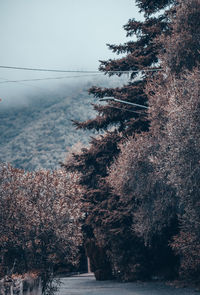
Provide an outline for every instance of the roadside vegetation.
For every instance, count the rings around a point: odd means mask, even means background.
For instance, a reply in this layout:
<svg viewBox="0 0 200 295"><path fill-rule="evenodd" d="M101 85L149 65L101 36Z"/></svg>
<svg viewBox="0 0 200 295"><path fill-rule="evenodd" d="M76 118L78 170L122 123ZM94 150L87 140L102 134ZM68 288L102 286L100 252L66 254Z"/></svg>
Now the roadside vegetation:
<svg viewBox="0 0 200 295"><path fill-rule="evenodd" d="M78 263L78 251L82 243L90 260L92 270L99 281L114 278L124 281L145 280L154 278L165 279L176 279L199 283L200 277L200 134L200 121L199 117L200 103L200 0L135 0L144 17L144 21L129 20L124 28L128 37L134 39L122 45L107 45L116 54L125 54L121 58L101 62L99 70L110 76L123 74L124 70L129 72L129 81L127 85L114 88L104 88L93 86L88 92L94 96L96 116L84 122L74 121L74 125L79 129L101 132L101 135L91 138L89 145L85 147L79 146L69 154L61 169L52 172L43 170L32 172L27 172L2 164L0 170L0 228L1 274L15 267L17 271L53 268L63 263L70 266ZM96 100L112 96L125 102L135 103L140 105L125 104L112 100L99 104Z"/></svg>
<svg viewBox="0 0 200 295"><path fill-rule="evenodd" d="M78 176L75 174L67 174L62 169L51 172L43 170L34 172L25 172L22 170L14 168L6 164L0 166L0 219L1 217L0 230L1 234L0 239L1 258L0 271L1 276L16 273L22 274L29 271L36 271L41 272L52 271L60 266L67 271L71 271L74 266L78 264L78 254L82 241L81 225L82 215L80 207L80 197L82 192L77 183Z"/></svg>

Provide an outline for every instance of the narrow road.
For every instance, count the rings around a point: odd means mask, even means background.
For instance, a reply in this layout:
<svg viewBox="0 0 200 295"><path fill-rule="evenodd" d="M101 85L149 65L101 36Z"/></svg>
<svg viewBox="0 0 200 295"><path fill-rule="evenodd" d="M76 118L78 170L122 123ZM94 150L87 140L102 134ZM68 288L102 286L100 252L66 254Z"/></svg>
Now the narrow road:
<svg viewBox="0 0 200 295"><path fill-rule="evenodd" d="M89 275L85 274L85 275L61 278L61 283L60 288L56 295L195 295L200 294L200 292L198 292L189 288L175 288L170 286L166 286L165 284L157 282L135 283L121 283L110 281L96 281L93 275Z"/></svg>

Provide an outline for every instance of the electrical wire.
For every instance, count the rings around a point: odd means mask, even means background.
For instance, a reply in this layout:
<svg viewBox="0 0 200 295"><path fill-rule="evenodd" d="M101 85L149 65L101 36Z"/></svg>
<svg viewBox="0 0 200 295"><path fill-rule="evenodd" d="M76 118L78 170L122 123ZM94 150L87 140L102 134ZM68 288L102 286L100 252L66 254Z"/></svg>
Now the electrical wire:
<svg viewBox="0 0 200 295"><path fill-rule="evenodd" d="M19 85L20 83L23 87L24 84L24 86L28 86L38 89L45 91L45 88L40 86L33 85L28 83L24 83L19 81ZM5 80L3 81L8 83L10 80L6 79L7 78L0 77L1 80ZM2 83L1 81L0 84Z"/></svg>
<svg viewBox="0 0 200 295"><path fill-rule="evenodd" d="M56 72L71 73L100 73L99 71L95 70L68 70L52 69L38 68L24 67L10 66L0 65L0 68L5 69L21 70L32 71L52 72ZM136 73L141 71L144 72L150 72L159 71L163 71L163 69L159 68L151 68L147 69L143 69L133 70L121 71L119 70L107 71L100 74L111 73Z"/></svg>
<svg viewBox="0 0 200 295"><path fill-rule="evenodd" d="M96 74L84 75L68 76L60 77L56 77L40 78L29 79L17 80L8 80L0 82L0 84L11 83L26 82L33 81L37 81L52 80L57 80L71 78L75 78L96 76L100 75L97 73Z"/></svg>
<svg viewBox="0 0 200 295"><path fill-rule="evenodd" d="M28 79L14 80L7 80L6 78L6 81L0 82L0 84L11 83L17 83L26 82L33 81L31 82L37 81L52 80L56 80L72 78L89 77L99 75L105 75L105 73L123 73L125 74L138 73L139 71L146 72L162 71L164 69L159 68L155 68L139 70L118 71L111 71L103 72L103 73L99 71L79 70L68 70L52 69L38 68L22 67L8 66L0 65L0 68L3 69L21 70L32 71L52 72L72 73L78 73L82 75L59 77L41 78ZM83 75L84 74L89 74L87 75Z"/></svg>
<svg viewBox="0 0 200 295"><path fill-rule="evenodd" d="M34 71L51 72L57 72L74 73L97 73L98 71L79 70L67 70L53 69L37 68L23 67L7 66L0 65L0 68L6 69L23 70L30 71Z"/></svg>

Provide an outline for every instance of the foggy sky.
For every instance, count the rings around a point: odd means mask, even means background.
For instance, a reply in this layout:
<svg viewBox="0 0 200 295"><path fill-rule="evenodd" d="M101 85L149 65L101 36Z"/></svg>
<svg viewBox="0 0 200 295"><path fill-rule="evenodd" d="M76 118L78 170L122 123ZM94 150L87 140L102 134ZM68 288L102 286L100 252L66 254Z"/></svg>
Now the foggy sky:
<svg viewBox="0 0 200 295"><path fill-rule="evenodd" d="M127 42L126 33L123 28L129 19L134 17L138 19L141 18L135 5L133 0L0 0L0 34L1 38L0 61L0 65L42 68L48 68L76 70L97 70L99 65L99 60L105 60L118 57L107 48L106 43L117 44ZM58 85L59 81L49 82L32 82L0 84L0 97L4 100L12 98L19 98L22 93L32 87L47 87L47 85ZM40 78L66 75L67 74L28 72L0 69L0 82L4 79L19 79Z"/></svg>

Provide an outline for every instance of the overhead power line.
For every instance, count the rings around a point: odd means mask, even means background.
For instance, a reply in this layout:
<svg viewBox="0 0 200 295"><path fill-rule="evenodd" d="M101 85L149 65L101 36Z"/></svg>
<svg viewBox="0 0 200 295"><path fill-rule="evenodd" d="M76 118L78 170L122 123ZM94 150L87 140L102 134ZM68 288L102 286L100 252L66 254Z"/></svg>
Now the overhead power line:
<svg viewBox="0 0 200 295"><path fill-rule="evenodd" d="M52 80L57 80L71 78L75 78L96 76L100 75L97 73L96 74L84 75L68 76L56 77L40 78L29 79L15 80L9 80L1 81L0 84L11 83L29 82L32 81L34 82L35 81Z"/></svg>
<svg viewBox="0 0 200 295"><path fill-rule="evenodd" d="M121 70L117 70L101 72L97 70L70 70L52 69L40 68L22 67L10 66L4 65L0 65L0 68L5 69L19 70L32 71L50 72L54 72L73 73L91 73L89 74L96 73L102 74L109 73L136 73L141 71L142 72L150 72L159 71L163 71L163 69L159 68L140 69L136 70L129 70L125 71Z"/></svg>
<svg viewBox="0 0 200 295"><path fill-rule="evenodd" d="M51 72L55 72L72 73L96 73L100 71L97 71L81 70L67 70L53 69L37 68L23 67L7 66L0 65L0 68L7 69L19 70L34 71Z"/></svg>
<svg viewBox="0 0 200 295"><path fill-rule="evenodd" d="M37 85L33 85L26 82L26 83L21 82L23 81L18 81L20 85L21 84L23 86L28 86L39 89L44 91L45 89L46 88ZM0 77L1 80L5 80L3 81L7 83L11 80L2 77ZM0 83L2 83L1 81Z"/></svg>

